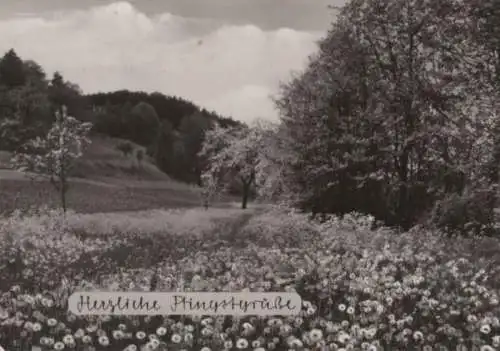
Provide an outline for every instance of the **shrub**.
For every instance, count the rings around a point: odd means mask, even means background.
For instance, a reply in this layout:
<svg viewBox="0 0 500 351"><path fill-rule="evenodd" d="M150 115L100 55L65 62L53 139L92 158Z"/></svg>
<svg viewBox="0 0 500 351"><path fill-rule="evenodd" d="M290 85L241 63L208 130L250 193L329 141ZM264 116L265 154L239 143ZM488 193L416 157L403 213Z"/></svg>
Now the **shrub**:
<svg viewBox="0 0 500 351"><path fill-rule="evenodd" d="M430 223L450 235L492 235L495 231L494 226L495 222L494 213L494 198L496 195L493 189L486 188L472 190L468 190L463 194L452 194L437 203L431 216Z"/></svg>

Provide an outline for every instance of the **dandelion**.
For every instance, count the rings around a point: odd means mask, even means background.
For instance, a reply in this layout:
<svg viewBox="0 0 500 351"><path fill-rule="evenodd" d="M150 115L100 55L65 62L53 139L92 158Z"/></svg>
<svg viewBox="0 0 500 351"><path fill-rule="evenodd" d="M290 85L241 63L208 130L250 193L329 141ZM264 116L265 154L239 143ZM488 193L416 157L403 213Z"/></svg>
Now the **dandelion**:
<svg viewBox="0 0 500 351"><path fill-rule="evenodd" d="M423 340L424 336L422 332L418 331L417 331L413 333L413 337L415 341L418 341Z"/></svg>
<svg viewBox="0 0 500 351"><path fill-rule="evenodd" d="M191 333L186 333L184 336L184 341L187 343L191 343L194 339L193 334Z"/></svg>
<svg viewBox="0 0 500 351"><path fill-rule="evenodd" d="M233 343L232 340L228 340L224 341L224 348L229 349L231 349L233 347Z"/></svg>
<svg viewBox="0 0 500 351"><path fill-rule="evenodd" d="M338 310L342 312L344 312L346 309L346 305L342 304L339 304L338 306Z"/></svg>
<svg viewBox="0 0 500 351"><path fill-rule="evenodd" d="M291 348L301 348L303 347L303 343L300 339L296 338L292 338L289 343L289 344Z"/></svg>
<svg viewBox="0 0 500 351"><path fill-rule="evenodd" d="M55 327L58 323L56 319L52 318L51 318L47 320L47 325L50 327Z"/></svg>
<svg viewBox="0 0 500 351"><path fill-rule="evenodd" d="M210 351L212 350L208 347L207 346L203 347L200 351Z"/></svg>
<svg viewBox="0 0 500 351"><path fill-rule="evenodd" d="M212 335L213 331L209 328L204 328L201 330L201 334L205 337L209 337L208 336Z"/></svg>
<svg viewBox="0 0 500 351"><path fill-rule="evenodd" d="M494 335L496 336L492 337L492 342L493 346L498 347L500 347L500 335Z"/></svg>
<svg viewBox="0 0 500 351"><path fill-rule="evenodd" d="M74 339L72 335L65 335L63 338L63 343L67 345L69 344L73 344L74 343Z"/></svg>
<svg viewBox="0 0 500 351"><path fill-rule="evenodd" d="M112 335L115 340L119 340L123 338L124 336L124 334L122 330L114 330L112 333Z"/></svg>
<svg viewBox="0 0 500 351"><path fill-rule="evenodd" d="M104 346L108 346L110 342L107 336L103 336L99 337L98 341L100 345Z"/></svg>
<svg viewBox="0 0 500 351"><path fill-rule="evenodd" d="M483 345L482 347L481 345L480 351L495 351L495 348L491 347L493 346L487 345Z"/></svg>
<svg viewBox="0 0 500 351"><path fill-rule="evenodd" d="M146 333L142 331L138 331L135 335L138 340L142 340L146 338Z"/></svg>
<svg viewBox="0 0 500 351"><path fill-rule="evenodd" d="M181 335L177 334L173 334L171 338L171 341L176 344L181 342L182 340L182 339Z"/></svg>
<svg viewBox="0 0 500 351"><path fill-rule="evenodd" d="M241 339L238 339L236 343L236 347L239 349L243 349L247 348L249 344L247 340L243 338L239 338Z"/></svg>
<svg viewBox="0 0 500 351"><path fill-rule="evenodd" d="M486 324L480 327L480 332L484 334L489 334L491 332L491 328L490 325Z"/></svg>
<svg viewBox="0 0 500 351"><path fill-rule="evenodd" d="M90 344L92 341L92 337L89 335L84 335L82 338L82 342L85 344Z"/></svg>
<svg viewBox="0 0 500 351"><path fill-rule="evenodd" d="M314 329L310 331L309 336L309 337L313 343L319 342L319 341L323 339L323 332L319 329Z"/></svg>
<svg viewBox="0 0 500 351"><path fill-rule="evenodd" d="M149 343L153 346L153 349L155 349L160 345L160 341L157 339L151 339Z"/></svg>
<svg viewBox="0 0 500 351"><path fill-rule="evenodd" d="M340 343L345 344L348 340L349 342L350 337L347 333L343 332L340 332L337 338L337 339Z"/></svg>
<svg viewBox="0 0 500 351"><path fill-rule="evenodd" d="M168 330L164 327L159 327L158 329L157 327L156 333L158 336L162 336L166 335L167 331Z"/></svg>
<svg viewBox="0 0 500 351"><path fill-rule="evenodd" d="M63 350L65 348L65 344L62 342L56 342L54 345L54 349L58 351Z"/></svg>

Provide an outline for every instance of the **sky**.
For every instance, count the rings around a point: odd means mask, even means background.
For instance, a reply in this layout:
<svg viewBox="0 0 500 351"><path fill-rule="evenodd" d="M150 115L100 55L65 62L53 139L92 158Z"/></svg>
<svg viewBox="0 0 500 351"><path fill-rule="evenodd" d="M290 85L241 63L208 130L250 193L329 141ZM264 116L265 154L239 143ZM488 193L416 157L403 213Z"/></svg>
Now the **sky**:
<svg viewBox="0 0 500 351"><path fill-rule="evenodd" d="M78 84L85 93L102 92L125 89L151 92L156 91L189 99L200 106L230 117L247 122L260 118L275 120L278 115L270 97L276 94L280 83L288 80L292 71L301 70L307 62L308 57L316 51L316 42L325 34L334 18L334 12L328 9L328 5L341 6L345 0L140 0L118 1L95 0L1 0L0 8L0 53L14 48L21 58L36 60L50 76L57 69L66 79Z"/></svg>

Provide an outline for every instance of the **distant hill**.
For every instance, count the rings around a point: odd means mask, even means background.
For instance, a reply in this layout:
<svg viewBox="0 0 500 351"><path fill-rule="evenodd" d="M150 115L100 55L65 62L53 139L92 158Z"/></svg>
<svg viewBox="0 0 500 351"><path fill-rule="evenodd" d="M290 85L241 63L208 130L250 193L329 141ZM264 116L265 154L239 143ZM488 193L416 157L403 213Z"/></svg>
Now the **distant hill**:
<svg viewBox="0 0 500 351"><path fill-rule="evenodd" d="M189 100L175 96L168 96L158 92L149 93L138 91L120 90L112 92L89 94L84 96L88 104L96 109L114 106L123 106L127 105L132 106L139 104L137 103L145 102L153 106L157 113L160 120L168 120L172 125L174 129L178 129L182 118L196 113L200 113L205 116L208 120L217 122L224 127L240 126L242 123L227 117L223 117L215 112L207 110L198 106Z"/></svg>

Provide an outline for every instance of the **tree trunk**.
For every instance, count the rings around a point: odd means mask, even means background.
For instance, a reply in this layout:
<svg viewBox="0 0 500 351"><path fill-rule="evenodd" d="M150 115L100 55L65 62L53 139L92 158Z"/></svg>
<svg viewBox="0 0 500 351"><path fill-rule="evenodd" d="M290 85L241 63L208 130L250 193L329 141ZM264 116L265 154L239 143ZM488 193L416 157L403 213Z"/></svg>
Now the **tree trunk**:
<svg viewBox="0 0 500 351"><path fill-rule="evenodd" d="M250 183L244 183L243 186L243 190L242 205L241 209L246 209L247 207L248 200L250 188Z"/></svg>
<svg viewBox="0 0 500 351"><path fill-rule="evenodd" d="M61 180L60 193L62 209L63 209L63 213L65 214L67 210L66 196L66 192L67 188L65 180Z"/></svg>

